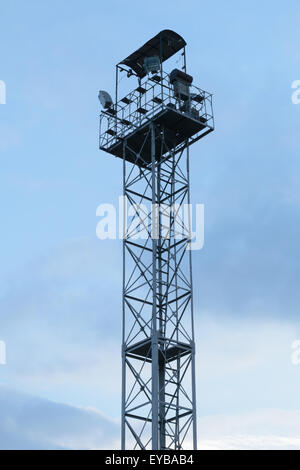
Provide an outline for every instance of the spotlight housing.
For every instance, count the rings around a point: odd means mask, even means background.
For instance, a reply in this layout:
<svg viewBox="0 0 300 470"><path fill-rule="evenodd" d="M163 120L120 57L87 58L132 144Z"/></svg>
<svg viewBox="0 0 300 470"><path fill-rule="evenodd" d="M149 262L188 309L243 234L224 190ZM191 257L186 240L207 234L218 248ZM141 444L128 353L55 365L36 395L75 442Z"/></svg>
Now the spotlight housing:
<svg viewBox="0 0 300 470"><path fill-rule="evenodd" d="M105 90L100 90L98 96L98 98L103 108L107 109L111 107L113 104L112 98L111 97L108 92L104 91Z"/></svg>

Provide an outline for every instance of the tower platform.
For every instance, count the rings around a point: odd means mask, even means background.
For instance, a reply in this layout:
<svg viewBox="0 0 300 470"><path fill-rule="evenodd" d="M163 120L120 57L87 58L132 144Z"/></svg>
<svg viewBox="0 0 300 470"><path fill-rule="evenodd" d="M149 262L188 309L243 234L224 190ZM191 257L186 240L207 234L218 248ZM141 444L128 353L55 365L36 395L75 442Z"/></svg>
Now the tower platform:
<svg viewBox="0 0 300 470"><path fill-rule="evenodd" d="M123 143L126 139L126 149L125 160L145 168L151 161L151 141L148 137L150 133L150 124L154 124L156 128L155 136L156 158L161 160L168 152L177 153L186 147L189 138L189 145L195 142L214 130L214 123L211 94L193 85L189 85L189 96L183 100L174 92L174 88L170 82L170 74L163 73L145 77L133 91L118 101L110 108L102 111L100 118L100 135L99 148L117 157L123 158ZM166 144L162 148L162 141Z"/></svg>
<svg viewBox="0 0 300 470"><path fill-rule="evenodd" d="M164 132L164 141L166 145L163 153L161 152L162 142L161 134L157 133L155 142L157 159L162 157L170 149L178 151L185 147L186 139L191 139L189 143L190 144L200 139L213 130L207 123L207 119L204 115L194 119L192 115L175 110L171 107L168 106L160 111L147 122L124 137L127 141L127 144L134 152L127 152L125 156L126 160L136 164L142 166L151 162L151 153L150 149L151 145L150 139L147 139L151 122ZM123 158L123 138L120 138L99 147L101 149L117 157Z"/></svg>
<svg viewBox="0 0 300 470"><path fill-rule="evenodd" d="M177 341L169 341L169 343L167 338L164 338L160 341L158 337L159 353L163 360L167 363L171 362L192 353L192 346L188 344ZM151 339L149 338L127 347L126 351L126 355L132 358L142 360L151 363L152 359ZM167 344L168 345L166 349L162 348Z"/></svg>

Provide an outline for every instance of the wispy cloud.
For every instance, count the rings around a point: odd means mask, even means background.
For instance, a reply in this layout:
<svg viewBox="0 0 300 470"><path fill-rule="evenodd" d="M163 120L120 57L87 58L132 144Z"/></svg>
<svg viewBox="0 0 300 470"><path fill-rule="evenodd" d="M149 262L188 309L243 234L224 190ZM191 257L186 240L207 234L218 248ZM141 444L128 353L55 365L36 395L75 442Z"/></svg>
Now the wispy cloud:
<svg viewBox="0 0 300 470"><path fill-rule="evenodd" d="M96 409L85 407L76 407L43 399L36 396L21 393L0 385L0 449L120 449L120 441L119 437L120 425L104 416ZM230 415L219 415L203 417L199 420L199 430L198 449L230 450L249 449L300 449L300 412L278 410L260 410L250 413L238 413Z"/></svg>
<svg viewBox="0 0 300 470"><path fill-rule="evenodd" d="M78 408L67 405L46 400L12 390L0 385L0 449L75 449L97 449L118 447L119 435L119 429L118 425L102 415L97 411L90 409Z"/></svg>
<svg viewBox="0 0 300 470"><path fill-rule="evenodd" d="M271 449L300 449L300 411L296 411L280 409L263 409L245 413L237 413L230 415L219 415L203 417L199 421L199 449L247 449L252 450Z"/></svg>

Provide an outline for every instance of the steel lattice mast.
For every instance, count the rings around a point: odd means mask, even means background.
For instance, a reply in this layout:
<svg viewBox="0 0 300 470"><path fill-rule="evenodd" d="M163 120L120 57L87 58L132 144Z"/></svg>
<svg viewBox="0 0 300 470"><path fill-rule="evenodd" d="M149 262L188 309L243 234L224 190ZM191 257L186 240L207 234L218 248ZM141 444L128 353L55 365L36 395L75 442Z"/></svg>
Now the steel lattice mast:
<svg viewBox="0 0 300 470"><path fill-rule="evenodd" d="M100 148L123 159L124 220L123 233L123 339L122 350L122 449L183 449L185 445L197 448L195 380L195 349L193 317L193 298L190 241L191 223L189 183L189 145L213 130L212 95L191 85L192 77L186 74L185 42L178 34L165 29L117 66L116 95L114 104L101 113ZM138 87L123 98L118 99L118 73L125 72L138 77ZM179 51L183 58L182 72L176 69L170 74L163 72L163 62ZM158 57L158 70L147 74L147 60L152 60ZM126 215L127 201L130 208Z"/></svg>

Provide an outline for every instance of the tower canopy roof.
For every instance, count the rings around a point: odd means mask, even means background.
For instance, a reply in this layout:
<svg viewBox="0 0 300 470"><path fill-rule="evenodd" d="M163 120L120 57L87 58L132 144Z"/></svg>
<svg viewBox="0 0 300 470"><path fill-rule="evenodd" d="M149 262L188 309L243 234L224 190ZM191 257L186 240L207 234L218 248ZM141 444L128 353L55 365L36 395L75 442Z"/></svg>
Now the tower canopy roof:
<svg viewBox="0 0 300 470"><path fill-rule="evenodd" d="M145 57L158 56L160 57L161 62L163 62L172 56L185 46L186 44L185 40L177 33L171 30L163 30L148 41L141 47L118 64L123 64L129 67L142 79L146 74L144 67L144 61Z"/></svg>

